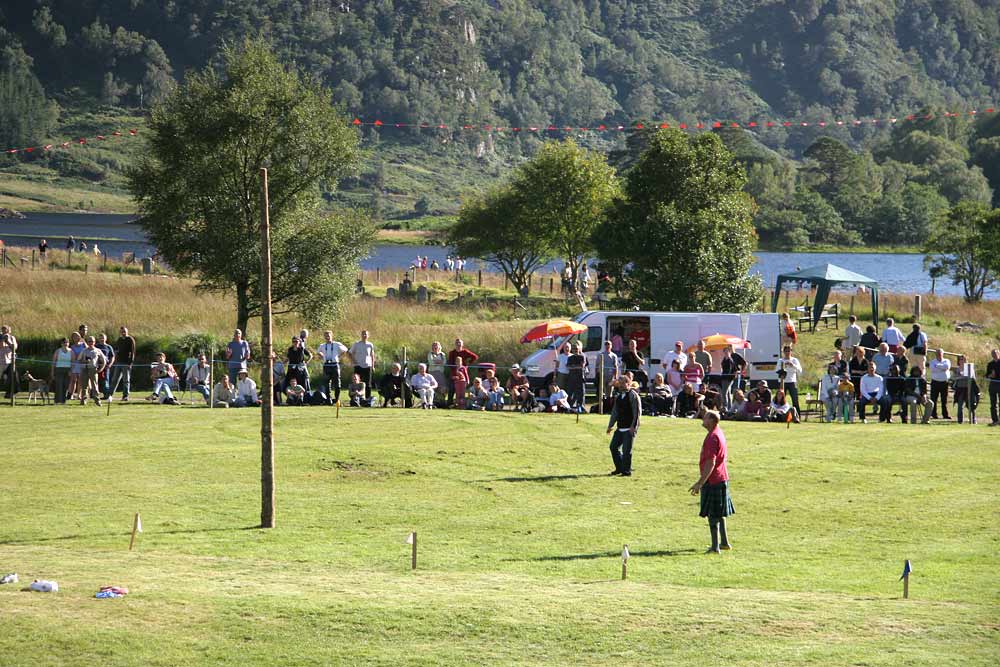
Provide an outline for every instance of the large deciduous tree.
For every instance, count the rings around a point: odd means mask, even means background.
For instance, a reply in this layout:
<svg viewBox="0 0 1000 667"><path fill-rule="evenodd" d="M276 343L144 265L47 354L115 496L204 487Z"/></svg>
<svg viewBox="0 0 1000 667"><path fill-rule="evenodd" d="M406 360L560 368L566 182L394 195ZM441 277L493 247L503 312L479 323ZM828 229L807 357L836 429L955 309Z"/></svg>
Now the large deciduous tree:
<svg viewBox="0 0 1000 667"><path fill-rule="evenodd" d="M592 235L599 225L604 222L612 202L620 193L619 182L613 167L609 166L603 155L580 147L571 140L546 142L534 158L520 167L512 180L511 185L521 201L520 209L525 220L531 222L535 232L546 236L554 253L564 259L571 268L573 285L587 254L594 251Z"/></svg>
<svg viewBox="0 0 1000 667"><path fill-rule="evenodd" d="M926 242L926 263L942 267L955 285L962 285L966 301L973 303L982 300L985 290L995 282L997 263L991 252L997 249L996 237L1000 231L1000 212L990 210L986 204L974 201L963 201L952 207L936 221Z"/></svg>
<svg viewBox="0 0 1000 667"><path fill-rule="evenodd" d="M652 139L649 147L626 177L625 197L593 237L600 256L618 270L620 285L641 307L654 310L737 311L749 309L760 299L760 279L749 275L757 239L752 222L755 205L744 189L746 173L716 135L708 134L690 138L678 130L660 130Z"/></svg>
<svg viewBox="0 0 1000 667"><path fill-rule="evenodd" d="M149 150L129 175L129 185L138 205L141 224L162 256L172 267L198 275L201 289L236 293L236 326L245 330L248 319L261 313L258 280L260 268L260 168L268 167L269 179L275 314L297 311L315 324L332 316L350 290L347 285L359 259L367 254L374 236L373 227L357 213L320 214L320 184L331 184L354 169L358 160L358 138L322 87L279 63L266 43L249 39L240 46L224 49L221 66L189 75L184 84L154 110L150 123Z"/></svg>
<svg viewBox="0 0 1000 667"><path fill-rule="evenodd" d="M522 197L508 185L496 187L483 195L464 204L455 225L450 232L449 243L461 255L481 258L496 265L502 270L516 290L521 291L530 288L531 275L553 256L548 237L539 233L535 225L525 218Z"/></svg>

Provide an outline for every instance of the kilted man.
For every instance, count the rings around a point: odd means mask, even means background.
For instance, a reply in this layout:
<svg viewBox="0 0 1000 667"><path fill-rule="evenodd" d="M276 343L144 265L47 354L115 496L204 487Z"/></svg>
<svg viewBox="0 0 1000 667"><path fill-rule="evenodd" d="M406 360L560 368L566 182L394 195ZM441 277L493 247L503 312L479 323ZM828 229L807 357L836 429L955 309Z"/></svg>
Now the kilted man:
<svg viewBox="0 0 1000 667"><path fill-rule="evenodd" d="M638 428L641 411L641 401L638 394L632 387L632 379L628 373L619 377L616 384L618 390L615 396L607 431L608 435L614 431L610 446L612 457L615 468L609 475L631 476L632 471L631 466L633 441Z"/></svg>
<svg viewBox="0 0 1000 667"><path fill-rule="evenodd" d="M692 495L700 494L700 516L708 518L711 535L711 545L706 553L718 553L722 550L732 549L727 538L726 517L735 513L728 486L728 472L726 467L727 449L725 437L719 425L720 417L718 412L709 409L703 416L703 426L708 432L702 447L699 464L701 474L699 480L689 489Z"/></svg>

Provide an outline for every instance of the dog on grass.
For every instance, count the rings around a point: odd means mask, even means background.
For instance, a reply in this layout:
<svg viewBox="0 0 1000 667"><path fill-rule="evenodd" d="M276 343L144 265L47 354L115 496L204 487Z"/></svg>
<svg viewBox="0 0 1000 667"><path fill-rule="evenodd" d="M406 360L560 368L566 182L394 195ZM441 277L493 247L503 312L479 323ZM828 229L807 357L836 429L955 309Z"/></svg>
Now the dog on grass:
<svg viewBox="0 0 1000 667"><path fill-rule="evenodd" d="M44 405L50 403L51 399L47 382L43 380L36 379L29 372L25 372L22 379L28 384L28 402L32 404L37 400L41 399Z"/></svg>

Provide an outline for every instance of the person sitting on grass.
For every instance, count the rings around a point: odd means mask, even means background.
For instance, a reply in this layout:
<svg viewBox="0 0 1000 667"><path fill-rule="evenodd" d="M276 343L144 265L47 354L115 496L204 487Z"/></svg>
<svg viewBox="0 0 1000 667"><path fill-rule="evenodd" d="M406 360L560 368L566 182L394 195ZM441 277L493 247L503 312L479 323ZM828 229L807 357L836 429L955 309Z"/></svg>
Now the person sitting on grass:
<svg viewBox="0 0 1000 667"><path fill-rule="evenodd" d="M211 388L211 370L208 365L207 357L202 353L198 358L197 363L188 369L186 380L189 391L200 393L203 397L207 404L210 400Z"/></svg>
<svg viewBox="0 0 1000 667"><path fill-rule="evenodd" d="M927 424L931 417L931 411L929 403L927 382L923 376L923 367L915 364L911 369L910 376L906 378L904 400L909 409L909 416L912 423L917 423L917 414L918 406L922 406L924 414L921 423ZM903 423L907 423L907 417L904 408Z"/></svg>
<svg viewBox="0 0 1000 667"><path fill-rule="evenodd" d="M229 379L228 375L221 375L221 381L215 384L212 393L212 403L215 408L228 408L234 404L236 399L236 394L234 388Z"/></svg>
<svg viewBox="0 0 1000 667"><path fill-rule="evenodd" d="M460 409L465 409L465 400L466 390L469 384L469 378L468 369L464 364L464 358L461 356L455 356L451 374L452 388L457 407Z"/></svg>
<svg viewBox="0 0 1000 667"><path fill-rule="evenodd" d="M404 380L401 367L399 363L393 363L388 374L384 375L380 381L379 390L383 400L382 408L385 408L398 399L402 405L403 401L403 386Z"/></svg>
<svg viewBox="0 0 1000 667"><path fill-rule="evenodd" d="M485 411L489 401L489 394L483 385L483 379L476 377L472 379L472 384L468 390L468 395L465 402L466 409L473 410Z"/></svg>
<svg viewBox="0 0 1000 667"><path fill-rule="evenodd" d="M487 391L488 397L487 410L494 411L502 411L504 403L504 389L499 380L495 377L495 373L493 369L486 369L486 377L483 383L483 388Z"/></svg>
<svg viewBox="0 0 1000 667"><path fill-rule="evenodd" d="M288 378L287 384L285 391L288 406L301 406L305 405L305 396L306 394L305 387L298 382L298 378L294 375Z"/></svg>
<svg viewBox="0 0 1000 667"><path fill-rule="evenodd" d="M530 382L526 375L522 372L521 368L518 364L514 364L511 368L511 374L507 384L507 389L515 408L521 408L530 403L533 398L530 388Z"/></svg>
<svg viewBox="0 0 1000 667"><path fill-rule="evenodd" d="M867 374L861 378L859 408L862 423L867 423L867 406L871 404L877 405L879 409L879 421L891 421L889 402L885 392L884 379L876 373L876 367L874 363L869 363Z"/></svg>
<svg viewBox="0 0 1000 667"><path fill-rule="evenodd" d="M556 384L549 385L548 399L549 405L548 412L571 412L568 393Z"/></svg>
<svg viewBox="0 0 1000 667"><path fill-rule="evenodd" d="M236 395L235 407L258 407L262 404L258 395L257 386L254 380L249 377L249 372L245 369L238 370L238 380L236 386Z"/></svg>
<svg viewBox="0 0 1000 667"><path fill-rule="evenodd" d="M695 418L700 414L704 397L701 393L696 392L692 383L686 381L681 392L676 398L677 409L676 413L678 417L689 418ZM697 362L688 362L692 364Z"/></svg>
<svg viewBox="0 0 1000 667"><path fill-rule="evenodd" d="M665 383L664 376L660 373L656 373L649 387L648 393L652 409L650 412L651 416L664 415L668 415L672 416L674 399L673 394L669 386Z"/></svg>
<svg viewBox="0 0 1000 667"><path fill-rule="evenodd" d="M426 363L420 363L418 366L418 372L410 377L410 385L414 392L420 400L420 405L421 409L434 409L435 390L439 387L436 378L428 372Z"/></svg>
<svg viewBox="0 0 1000 667"><path fill-rule="evenodd" d="M745 406L747 402L746 398L742 390L737 389L733 393L729 409L722 416L723 419L732 420L740 420Z"/></svg>
<svg viewBox="0 0 1000 667"><path fill-rule="evenodd" d="M748 393L746 402L741 412L735 419L742 421L764 421L768 407L762 403L756 390L752 390Z"/></svg>
<svg viewBox="0 0 1000 667"><path fill-rule="evenodd" d="M756 390L759 400L763 405L766 411L770 404L772 399L772 394L766 382L762 380L757 382Z"/></svg>
<svg viewBox="0 0 1000 667"><path fill-rule="evenodd" d="M769 407L769 415L770 421L777 422L787 422L790 414L791 416L791 421L795 423L799 423L799 416L797 410L791 405L787 401L784 390L779 389L775 394L773 399Z"/></svg>
<svg viewBox="0 0 1000 667"><path fill-rule="evenodd" d="M352 407L370 407L365 397L365 392L366 388L365 384L362 380L360 374L354 372L351 382L348 387L349 405Z"/></svg>
<svg viewBox="0 0 1000 667"><path fill-rule="evenodd" d="M176 386L177 374L172 364L166 362L166 358L164 353L157 353L151 368L151 376L154 383L153 392L149 399L154 402L159 400L164 404L168 404L177 405L178 403L174 397L172 391ZM163 393L162 399L159 395Z"/></svg>

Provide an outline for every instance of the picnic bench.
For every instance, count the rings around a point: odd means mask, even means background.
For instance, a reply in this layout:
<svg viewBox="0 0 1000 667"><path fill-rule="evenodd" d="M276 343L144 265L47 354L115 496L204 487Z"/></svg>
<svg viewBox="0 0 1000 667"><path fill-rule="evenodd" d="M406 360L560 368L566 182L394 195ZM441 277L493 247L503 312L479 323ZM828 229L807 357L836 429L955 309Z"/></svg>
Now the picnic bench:
<svg viewBox="0 0 1000 667"><path fill-rule="evenodd" d="M807 330L815 332L816 328L814 325L813 308L810 304L791 308L791 310L798 314L797 319L799 331L803 331ZM816 323L822 323L828 328L831 326L835 329L839 330L840 304L825 304Z"/></svg>

